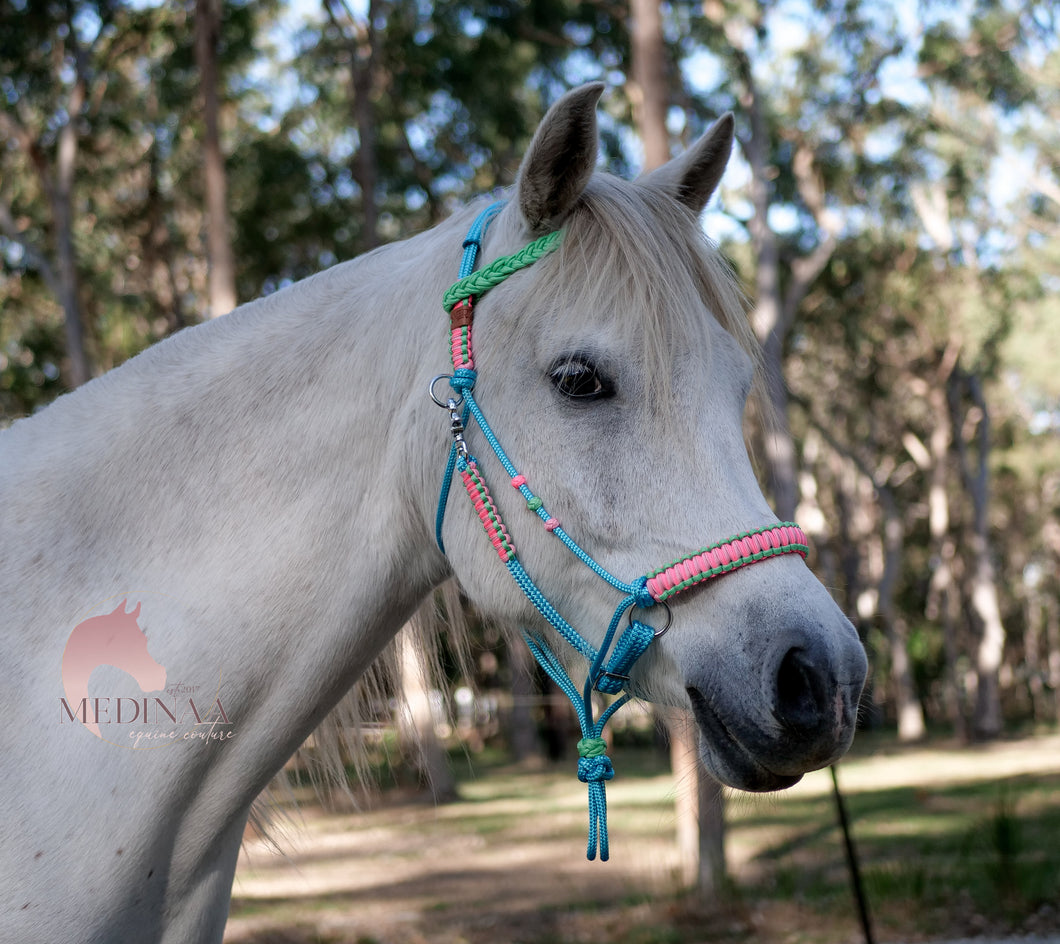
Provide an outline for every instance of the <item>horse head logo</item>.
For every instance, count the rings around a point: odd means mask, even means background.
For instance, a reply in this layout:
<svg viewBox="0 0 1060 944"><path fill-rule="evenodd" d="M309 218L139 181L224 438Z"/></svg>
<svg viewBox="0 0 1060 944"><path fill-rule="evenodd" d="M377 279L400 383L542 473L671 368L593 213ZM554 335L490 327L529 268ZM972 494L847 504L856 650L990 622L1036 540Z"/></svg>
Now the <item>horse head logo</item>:
<svg viewBox="0 0 1060 944"><path fill-rule="evenodd" d="M63 684L68 704L75 705L88 696L88 683L93 670L102 665L113 666L129 674L144 692L157 691L165 688L166 670L148 654L146 635L137 622L142 605L138 602L132 612L126 612L127 600L123 600L113 612L86 619L75 627L68 640L64 653L62 667ZM84 725L97 736L102 737L97 723L87 720Z"/></svg>

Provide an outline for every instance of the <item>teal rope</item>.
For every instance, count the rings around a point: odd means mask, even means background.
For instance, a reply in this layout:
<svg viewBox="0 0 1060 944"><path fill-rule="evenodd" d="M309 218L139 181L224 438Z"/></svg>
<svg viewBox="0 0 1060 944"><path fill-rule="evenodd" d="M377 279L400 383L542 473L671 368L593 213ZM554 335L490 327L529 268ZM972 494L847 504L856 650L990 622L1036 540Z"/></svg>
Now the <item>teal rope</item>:
<svg viewBox="0 0 1060 944"><path fill-rule="evenodd" d="M616 700L594 724L589 705L588 713L576 687L555 655L540 636L524 632L524 637L531 652L547 674L569 698L576 711L583 737L578 741L578 779L588 786L589 825L586 855L590 861L599 857L601 861L609 860L609 841L605 784L615 776L612 762L606 753L606 743L602 737L603 728L615 710L628 701L628 694Z"/></svg>
<svg viewBox="0 0 1060 944"><path fill-rule="evenodd" d="M512 578L539 612L574 649L592 663L597 657L597 651L562 617L529 576L517 559L513 557L506 564Z"/></svg>
<svg viewBox="0 0 1060 944"><path fill-rule="evenodd" d="M546 609L538 609L592 664L583 689L580 693L558 658L541 636L524 632L524 637L537 662L570 700L577 716L582 735L579 743L578 779L587 784L589 820L587 858L605 861L610 857L605 783L614 778L615 772L602 737L605 726L616 711L630 700L631 694L627 691L609 705L597 721L593 719L593 690L618 695L628 680L625 675L654 638L654 629L634 620L619 639L605 669L604 662L622 616L636 602L632 594L619 604L614 613L600 649L596 652L576 634L576 641L570 640L563 628L568 626L545 599ZM507 565L529 598L537 605L536 596L544 597L514 559Z"/></svg>
<svg viewBox="0 0 1060 944"><path fill-rule="evenodd" d="M557 249L563 239L563 230L557 230L539 238L514 254L498 258L481 270L461 278L446 291L443 297L443 307L448 314L454 305L466 298L480 296L503 281L515 272L532 264Z"/></svg>
<svg viewBox="0 0 1060 944"><path fill-rule="evenodd" d="M587 858L607 861L609 853L605 783L615 776L602 734L608 719L632 697L628 691L612 702L594 722L593 690L616 695L624 691L632 666L654 638L653 628L634 620L620 636L608 658L622 615L632 606L647 608L656 602L646 587L647 576L628 584L606 571L559 526L551 527L552 532L591 570L626 596L615 610L599 650L594 648L558 612L513 555L506 562L510 575L536 609L591 666L580 692L542 637L524 634L534 657L570 700L578 716L582 737L578 743L578 778L588 786L589 827ZM563 238L562 230L545 235L512 255L501 257L477 273L473 270L486 228L504 204L492 204L477 217L465 240L459 280L444 294L443 305L447 312L465 298L479 297L509 276L557 249ZM473 416L498 460L513 480L519 475L486 420L472 393L477 374L472 370L456 370L450 380L451 387L464 398L463 425ZM453 475L459 463L455 443L451 446L445 470L435 524L437 544L444 554L442 527ZM518 487L531 510L547 523L551 518L542 501L524 484Z"/></svg>
<svg viewBox="0 0 1060 944"><path fill-rule="evenodd" d="M477 216L463 243L464 251L458 277L462 279L471 274L474 268L478 252L481 248L481 242L486 230L493 219L504 207L505 201L496 201L488 207Z"/></svg>
<svg viewBox="0 0 1060 944"><path fill-rule="evenodd" d="M552 533L564 543L572 553L595 573L620 592L637 594L637 604L643 608L654 605L656 601L645 588L643 593L639 593L640 582L628 583L613 575L598 563L585 551L559 526ZM497 438L476 401L469 391L465 391L467 406L491 448L510 478L515 478L519 473ZM524 483L518 491L527 499L528 505L542 520L548 520L550 516L540 499Z"/></svg>

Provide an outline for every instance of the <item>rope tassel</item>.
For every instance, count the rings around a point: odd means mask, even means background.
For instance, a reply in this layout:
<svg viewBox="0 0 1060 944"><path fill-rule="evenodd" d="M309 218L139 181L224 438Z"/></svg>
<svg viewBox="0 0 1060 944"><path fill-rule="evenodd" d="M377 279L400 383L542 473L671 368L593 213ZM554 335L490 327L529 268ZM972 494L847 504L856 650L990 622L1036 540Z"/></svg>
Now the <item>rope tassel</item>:
<svg viewBox="0 0 1060 944"><path fill-rule="evenodd" d="M606 754L606 742L600 737L584 737L578 743L578 779L588 785L589 797L589 833L587 849L587 859L594 860L599 852L600 861L607 861L609 857L609 842L608 838L605 782L614 778L615 773L611 760Z"/></svg>

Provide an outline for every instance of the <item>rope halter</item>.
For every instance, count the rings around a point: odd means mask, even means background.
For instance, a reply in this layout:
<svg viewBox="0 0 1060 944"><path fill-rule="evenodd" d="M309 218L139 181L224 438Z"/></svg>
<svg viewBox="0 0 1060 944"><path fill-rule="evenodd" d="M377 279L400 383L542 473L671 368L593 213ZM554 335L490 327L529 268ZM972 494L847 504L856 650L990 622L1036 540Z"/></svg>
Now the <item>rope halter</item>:
<svg viewBox="0 0 1060 944"><path fill-rule="evenodd" d="M465 240L458 280L443 295L443 305L450 318L450 344L453 373L436 376L428 388L432 400L449 412L451 443L436 514L436 541L443 554L442 525L455 472L459 477L485 532L503 565L537 610L571 647L590 663L586 679L580 691L541 634L528 631L523 636L539 665L569 698L577 714L582 735L578 743L578 779L588 784L589 818L588 859L609 859L604 783L616 775L602 733L611 716L632 697L629 678L634 665L652 642L669 628L672 617L667 601L685 590L739 568L780 555L809 553L806 534L794 523L782 523L746 532L699 550L628 583L609 573L571 538L507 456L473 395L476 378L472 342L473 311L476 300L514 273L555 251L563 241L562 229L543 236L511 255L500 257L479 271L474 270L484 232L505 204L498 201L478 215ZM522 567L512 539L493 500L476 458L470 453L463 434L473 418L510 481L545 528L589 568L622 595L597 649L565 620ZM659 604L666 610L666 624L660 629L633 617L633 610L648 610ZM618 696L594 719L594 693ZM451 390L442 398L437 388L446 379ZM627 625L620 634L619 627L628 610Z"/></svg>

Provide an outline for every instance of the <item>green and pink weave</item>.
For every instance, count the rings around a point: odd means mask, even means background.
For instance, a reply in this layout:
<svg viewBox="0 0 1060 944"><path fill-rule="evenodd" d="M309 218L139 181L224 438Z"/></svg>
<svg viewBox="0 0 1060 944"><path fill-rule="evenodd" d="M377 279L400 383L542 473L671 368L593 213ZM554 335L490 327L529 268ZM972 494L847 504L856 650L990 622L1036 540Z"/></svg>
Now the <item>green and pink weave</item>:
<svg viewBox="0 0 1060 944"><path fill-rule="evenodd" d="M799 526L791 522L783 522L776 525L746 532L700 550L648 574L647 589L656 601L661 602L693 586L736 569L771 557L794 553L806 558L809 549L807 536Z"/></svg>

